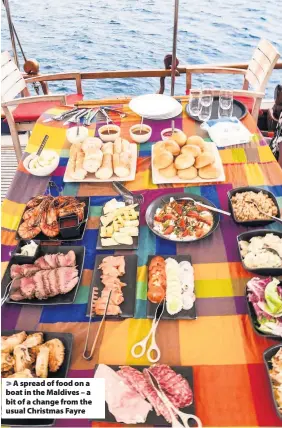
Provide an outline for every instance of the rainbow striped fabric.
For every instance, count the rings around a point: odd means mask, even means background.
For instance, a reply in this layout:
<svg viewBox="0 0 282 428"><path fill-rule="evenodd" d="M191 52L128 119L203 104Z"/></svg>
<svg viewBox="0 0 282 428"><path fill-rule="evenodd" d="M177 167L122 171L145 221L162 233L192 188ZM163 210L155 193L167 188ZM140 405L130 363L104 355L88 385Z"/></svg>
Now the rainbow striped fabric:
<svg viewBox="0 0 282 428"><path fill-rule="evenodd" d="M195 402L197 413L205 427L277 427L282 425L275 413L262 356L263 351L276 342L258 336L253 330L248 317L244 294L246 283L251 276L241 265L235 236L247 229L235 224L231 218L222 215L218 229L208 238L199 242L183 245L163 240L152 234L145 224L144 215L148 204L160 195L176 191L192 192L206 197L218 207L227 210L227 191L238 186L256 185L273 192L282 207L282 171L268 147L259 134L250 114L242 121L254 135L253 141L246 145L220 150L226 176L225 183L200 186L157 186L152 184L150 165L151 143L160 140L160 130L170 126L170 121L155 122L144 120L153 127L151 142L140 146L135 182L126 183L129 190L142 192L145 199L141 212L140 244L138 251L138 269L135 318L122 321L107 321L101 347L96 352L94 359L88 363L82 358L87 326L86 310L91 279L95 262L97 234L102 205L116 194L110 184L84 183L63 183L63 176L68 159L69 145L66 140L66 129L58 122L42 122L47 118L63 110L59 108L50 110L41 117L35 127L27 148L28 153L36 151L45 134L50 135L47 148L56 150L61 157L59 166L51 179L63 188L63 195L91 196L90 215L84 239L75 244L86 246L86 255L82 282L74 304L48 307L34 307L6 304L2 311L2 326L6 329L18 329L69 332L74 335L74 344L69 377L92 377L95 364L100 363L120 365L129 364L148 364L146 357L136 360L129 354L132 345L143 338L150 327L151 321L146 319L146 296L147 258L149 254L190 254L195 271L198 320L192 321L161 321L157 334L157 341L162 353L160 362L172 365L192 365L194 370ZM49 179L35 177L28 174L21 163L2 207L2 271L4 272L10 257L10 251L16 246L15 233L26 203L31 197L42 193L46 190ZM129 128L140 120L125 105L117 107L130 114L121 120L118 116L113 120L121 126L122 137L130 140ZM188 136L196 134L206 136L197 124L183 113L175 122L176 127L182 129ZM56 426L72 427L109 426L108 422L100 424L84 420L58 420ZM97 123L90 126L90 135L98 135L97 130L103 123ZM273 222L269 227L274 230L279 230L279 225ZM93 332L97 330L98 323L93 323ZM114 252L108 250L103 253L110 254Z"/></svg>

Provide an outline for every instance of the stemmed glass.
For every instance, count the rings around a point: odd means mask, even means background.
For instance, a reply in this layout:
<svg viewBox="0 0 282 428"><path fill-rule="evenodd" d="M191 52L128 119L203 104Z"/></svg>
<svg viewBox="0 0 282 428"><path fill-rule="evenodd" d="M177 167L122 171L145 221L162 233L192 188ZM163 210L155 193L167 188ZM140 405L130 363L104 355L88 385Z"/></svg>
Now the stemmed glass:
<svg viewBox="0 0 282 428"><path fill-rule="evenodd" d="M233 112L233 90L221 89L220 92L219 97L218 116L219 118L230 117L232 116Z"/></svg>
<svg viewBox="0 0 282 428"><path fill-rule="evenodd" d="M201 103L200 105L201 97L201 90L199 89L192 89L190 90L189 105L189 111L192 117L193 116L198 116L201 108Z"/></svg>

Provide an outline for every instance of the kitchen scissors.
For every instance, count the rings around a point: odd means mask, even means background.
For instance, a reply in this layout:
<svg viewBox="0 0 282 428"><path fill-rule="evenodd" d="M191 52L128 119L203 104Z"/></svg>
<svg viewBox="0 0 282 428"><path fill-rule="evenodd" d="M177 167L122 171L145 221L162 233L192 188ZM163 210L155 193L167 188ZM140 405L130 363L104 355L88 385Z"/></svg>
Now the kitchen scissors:
<svg viewBox="0 0 282 428"><path fill-rule="evenodd" d="M165 307L165 300L164 300L158 304L152 324L151 328L147 336L139 342L134 345L131 350L131 355L135 358L140 358L145 354L148 342L151 336L151 343L147 351L147 356L148 360L152 363L156 363L160 359L161 353L159 348L157 345L155 337L157 328ZM141 348L141 352L136 352L136 350L139 346ZM157 354L154 359L154 353Z"/></svg>

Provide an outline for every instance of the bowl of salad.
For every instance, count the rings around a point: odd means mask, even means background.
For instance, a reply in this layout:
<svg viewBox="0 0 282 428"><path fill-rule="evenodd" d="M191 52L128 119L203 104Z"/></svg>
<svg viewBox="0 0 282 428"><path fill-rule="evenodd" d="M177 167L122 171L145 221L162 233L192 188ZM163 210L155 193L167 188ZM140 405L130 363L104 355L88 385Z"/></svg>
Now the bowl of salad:
<svg viewBox="0 0 282 428"><path fill-rule="evenodd" d="M164 239L177 242L193 242L207 237L215 231L219 223L220 218L219 213L208 209L207 206L215 207L215 205L207 199L198 195L190 193L171 193L160 197L154 200L148 207L146 213L146 221L148 226L154 234ZM201 202L205 207L200 204Z"/></svg>
<svg viewBox="0 0 282 428"><path fill-rule="evenodd" d="M276 278L271 277L265 278L254 277L247 282L246 291L247 303L250 317L254 328L257 333L263 336L269 337L269 338L282 340L282 283Z"/></svg>
<svg viewBox="0 0 282 428"><path fill-rule="evenodd" d="M43 150L39 156L35 153L31 154L24 159L23 164L27 171L36 176L47 176L53 173L58 166L60 158L58 154L54 151L50 150Z"/></svg>

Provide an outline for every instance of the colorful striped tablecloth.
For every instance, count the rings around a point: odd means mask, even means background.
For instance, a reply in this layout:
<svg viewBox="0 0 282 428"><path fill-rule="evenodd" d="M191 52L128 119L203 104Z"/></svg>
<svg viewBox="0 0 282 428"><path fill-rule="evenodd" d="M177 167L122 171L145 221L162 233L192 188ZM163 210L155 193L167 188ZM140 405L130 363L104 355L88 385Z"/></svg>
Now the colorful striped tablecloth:
<svg viewBox="0 0 282 428"><path fill-rule="evenodd" d="M63 176L68 159L69 145L65 138L66 130L60 122L42 123L52 114L56 114L63 109L52 109L44 114L37 123L28 144L27 153L36 151L45 134L50 135L47 148L56 150L61 157L59 166L51 179L63 188L63 195L91 196L90 215L84 239L75 243L87 247L82 281L74 305L36 307L7 304L2 309L2 329L35 329L45 331L71 332L75 338L69 377L92 377L95 364L100 363L120 365L129 364L148 364L145 357L138 360L131 358L130 348L149 331L151 321L146 319L146 262L149 254L190 254L195 271L196 302L198 319L194 321L161 321L157 333L157 341L162 353L160 362L172 365L192 365L194 370L194 390L197 413L205 427L277 427L282 425L275 413L262 356L264 350L276 342L258 336L253 330L248 316L244 294L246 283L251 276L241 265L235 236L247 229L235 224L231 218L221 216L220 225L210 237L197 243L178 244L160 239L150 232L145 223L144 216L148 204L160 195L175 191L189 191L207 198L220 208L228 210L227 191L238 186L256 185L273 192L282 207L282 171L268 147L258 133L250 144L222 150L220 152L226 175L226 183L198 186L157 186L152 184L150 165L151 143L160 140L160 130L170 126L170 121L157 122L144 120L153 127L151 142L140 145L136 180L127 184L128 189L142 192L145 199L141 212L140 243L138 251L138 270L135 318L122 321L107 321L101 346L97 351L93 360L87 363L82 357L87 326L86 309L95 259L98 223L102 205L116 194L110 184L76 183L63 184ZM26 203L31 197L42 193L46 190L49 179L30 176L21 163L2 207L2 271L7 267L10 251L16 246L15 233ZM196 123L184 114L175 120L175 127L182 129L188 136L196 134L207 137ZM132 113L121 120L118 116L113 120L121 126L122 137L130 140L129 128L140 120ZM57 420L56 426L88 427L99 425L87 420ZM249 114L243 122L253 134L258 128ZM98 136L97 128L104 123L90 125L90 134ZM273 230L282 230L276 222L268 227ZM128 105L118 107L129 113ZM98 323L93 323L93 331L97 330ZM114 252L104 251L108 255Z"/></svg>

